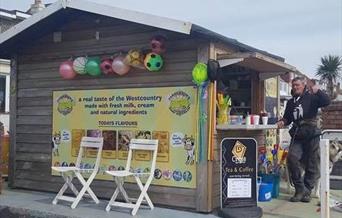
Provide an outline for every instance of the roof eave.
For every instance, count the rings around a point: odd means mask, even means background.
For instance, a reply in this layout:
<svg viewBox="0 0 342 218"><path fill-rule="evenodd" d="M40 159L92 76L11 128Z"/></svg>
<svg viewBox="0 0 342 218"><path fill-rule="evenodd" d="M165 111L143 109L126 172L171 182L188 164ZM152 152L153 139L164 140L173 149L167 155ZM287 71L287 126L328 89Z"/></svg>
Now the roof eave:
<svg viewBox="0 0 342 218"><path fill-rule="evenodd" d="M24 31L40 21L61 10L68 8L106 16L118 19L126 20L132 22L155 27L171 31L189 35L193 33L199 33L201 37L205 37L211 41L218 41L235 47L240 51L258 52L278 60L284 62L284 58L255 48L242 43L234 39L229 38L194 24L187 22L177 20L143 13L100 4L82 0L59 0L43 10L35 14L6 31L0 35L0 45Z"/></svg>
<svg viewBox="0 0 342 218"><path fill-rule="evenodd" d="M11 38L15 36L21 32L27 29L36 23L45 18L58 11L62 8L61 0L57 2L56 2L49 7L44 10L40 11L40 12L33 15L27 19L24 20L16 25L12 27L8 30L0 34L0 44L4 43L5 42Z"/></svg>
<svg viewBox="0 0 342 218"><path fill-rule="evenodd" d="M70 8L73 9L80 10L96 14L98 14L114 18L121 19L150 26L168 30L185 34L190 34L192 25L190 22L185 22L153 15L149 15L144 13L119 8L95 3L81 0L73 0L69 1L63 0L59 0L43 10L33 15L32 16L6 31L0 35L0 44L8 40L41 20L62 9Z"/></svg>
<svg viewBox="0 0 342 218"><path fill-rule="evenodd" d="M283 57L269 53L267 52L253 47L240 42L238 40L231 38L225 36L207 29L195 24L193 24L192 27L192 31L193 31L208 37L210 39L215 39L222 42L238 48L242 51L244 51L257 52L268 56L283 62L286 60Z"/></svg>

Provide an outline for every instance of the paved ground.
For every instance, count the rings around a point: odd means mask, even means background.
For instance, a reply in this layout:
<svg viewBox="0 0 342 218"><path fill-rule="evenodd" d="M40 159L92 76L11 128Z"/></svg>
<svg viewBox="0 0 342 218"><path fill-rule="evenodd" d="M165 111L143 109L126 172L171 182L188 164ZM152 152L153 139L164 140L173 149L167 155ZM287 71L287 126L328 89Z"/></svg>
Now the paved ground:
<svg viewBox="0 0 342 218"><path fill-rule="evenodd" d="M5 189L0 196L0 218L19 217L17 216L10 216L10 214L31 214L31 217L65 218L70 217L74 218L78 217L87 218L92 218L99 217L104 218L108 217L133 218L127 210L120 210L116 209L108 213L104 211L107 201L103 199L99 205L95 205L90 202L86 202L82 201L76 209L71 210L68 203L62 203L58 205L53 205L51 204L54 194L49 193L35 192L23 190L13 190ZM321 217L318 211L317 213L318 206L316 206L318 200L314 199L312 203L308 204L302 203L292 203L287 201L289 195L282 194L278 199L274 199L270 202L262 202L258 204L263 208L264 214L264 218L317 218ZM156 207L153 211L146 209L139 210L136 217L161 218L173 218L177 217L188 218L214 218L217 216L213 214L202 214ZM342 213L331 211L331 218L338 218L342 217ZM334 191L333 194L342 201L342 191Z"/></svg>
<svg viewBox="0 0 342 218"><path fill-rule="evenodd" d="M0 196L0 218L9 218L9 214L25 214L29 213L32 217L36 217L43 218L41 217L58 218L99 218L111 218L115 217L126 218L132 218L128 210L121 210L116 208L108 213L104 210L108 201L104 200L100 200L100 205L95 205L94 203L81 201L81 202L76 209L72 210L69 203L61 201L61 203L57 205L52 205L51 203L55 195L50 193L35 192L23 190L11 190L5 189ZM216 218L216 216L211 214L202 214L156 207L153 211L146 209L140 209L135 217L147 218L175 218L179 217L186 218L190 217L197 218ZM10 207L9 212L7 208L2 212L1 208Z"/></svg>
<svg viewBox="0 0 342 218"><path fill-rule="evenodd" d="M281 218L320 218L320 213L318 212L319 206L317 206L318 202L318 198L313 198L312 202L308 203L296 202L298 203L289 202L288 200L291 196L286 194L282 194L276 199L274 199L270 202L261 202L257 203L263 208L264 214L263 218L276 218L274 217ZM339 191L332 190L331 195L336 199L342 200L342 192L340 189ZM330 218L342 218L342 213L336 211L331 209L330 212Z"/></svg>

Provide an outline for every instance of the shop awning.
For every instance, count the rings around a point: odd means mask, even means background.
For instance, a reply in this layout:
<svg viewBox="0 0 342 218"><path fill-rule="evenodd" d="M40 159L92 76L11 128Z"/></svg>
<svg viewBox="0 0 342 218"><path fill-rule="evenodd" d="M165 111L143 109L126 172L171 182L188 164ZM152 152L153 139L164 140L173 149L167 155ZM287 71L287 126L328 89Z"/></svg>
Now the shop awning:
<svg viewBox="0 0 342 218"><path fill-rule="evenodd" d="M254 70L259 72L259 79L264 80L270 78L289 72L296 72L297 70L295 67L283 62L257 52L242 52L244 53L223 54L219 54L217 58L219 62L221 67L223 67L234 64Z"/></svg>

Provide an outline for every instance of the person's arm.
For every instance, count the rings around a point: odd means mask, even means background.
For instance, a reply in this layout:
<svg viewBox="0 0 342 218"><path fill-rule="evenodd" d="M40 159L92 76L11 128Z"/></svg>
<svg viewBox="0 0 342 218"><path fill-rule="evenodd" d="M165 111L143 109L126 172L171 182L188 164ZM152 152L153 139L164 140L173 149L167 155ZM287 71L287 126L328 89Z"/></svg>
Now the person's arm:
<svg viewBox="0 0 342 218"><path fill-rule="evenodd" d="M283 127L288 125L292 123L293 119L291 118L293 118L291 109L290 104L290 102L288 102L286 106L283 118L277 122L278 128L283 128Z"/></svg>
<svg viewBox="0 0 342 218"><path fill-rule="evenodd" d="M331 102L330 98L326 93L319 89L319 87L313 87L313 91L314 99L318 108L324 107L328 106Z"/></svg>
<svg viewBox="0 0 342 218"><path fill-rule="evenodd" d="M284 121L284 125L286 126L292 123L293 119L293 114L292 114L293 112L290 107L290 102L288 102L286 106L286 107L283 118L282 120Z"/></svg>

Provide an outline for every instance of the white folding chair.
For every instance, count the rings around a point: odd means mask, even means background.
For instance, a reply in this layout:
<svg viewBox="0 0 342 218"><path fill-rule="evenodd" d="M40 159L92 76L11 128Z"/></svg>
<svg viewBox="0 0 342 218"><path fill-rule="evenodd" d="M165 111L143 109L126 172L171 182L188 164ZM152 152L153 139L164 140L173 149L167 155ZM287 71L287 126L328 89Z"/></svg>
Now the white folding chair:
<svg viewBox="0 0 342 218"><path fill-rule="evenodd" d="M131 215L132 213L133 217L137 212L142 202L143 203L147 203L151 210L154 208L153 204L148 195L147 191L151 183L153 178L156 165L157 154L158 148L158 140L138 139L133 139L130 141L128 157L126 165L125 170L119 171L106 171L106 173L112 175L116 184L116 189L109 202L106 208L107 212L111 210L111 206L115 206L128 208L132 209ZM146 173L138 173L129 171L130 169L133 150L145 150L153 152L150 172ZM124 182L124 178L132 175L135 179L139 187L141 192L138 198L139 199L129 198L123 186ZM124 203L115 201L119 193L121 193L123 197L126 202ZM139 177L144 175L149 176L144 186ZM131 203L135 201L137 203Z"/></svg>
<svg viewBox="0 0 342 218"><path fill-rule="evenodd" d="M52 170L60 172L65 181L65 183L60 190L54 199L52 203L56 205L60 199L65 201L72 202L71 207L72 209L76 208L76 207L83 196L90 197L94 200L97 205L99 200L91 189L90 185L94 179L98 172L100 163L103 144L103 138L87 137L82 137L80 148L75 167L52 167ZM85 148L97 149L97 155L95 165L93 169L81 169L80 166ZM79 192L76 188L71 182L75 176L83 186ZM76 197L72 197L63 195L66 190L69 187ZM88 173L91 172L90 176L89 176L88 180L85 180L81 173Z"/></svg>

